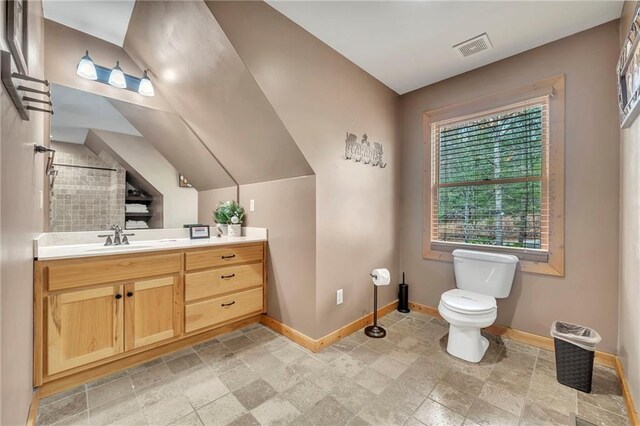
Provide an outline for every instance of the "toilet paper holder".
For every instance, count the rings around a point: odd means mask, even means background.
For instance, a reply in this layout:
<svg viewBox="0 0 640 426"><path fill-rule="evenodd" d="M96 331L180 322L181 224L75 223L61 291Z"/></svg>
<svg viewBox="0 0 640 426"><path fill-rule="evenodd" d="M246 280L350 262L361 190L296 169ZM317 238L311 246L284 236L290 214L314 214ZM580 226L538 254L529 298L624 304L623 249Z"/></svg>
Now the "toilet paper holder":
<svg viewBox="0 0 640 426"><path fill-rule="evenodd" d="M372 278L374 290L374 297L373 320L373 325L365 327L364 332L368 337L375 338L382 338L386 336L386 330L377 324L377 300L378 286L383 285L389 285L389 274L388 270L384 269L376 269L369 274ZM382 277L379 275L383 275Z"/></svg>

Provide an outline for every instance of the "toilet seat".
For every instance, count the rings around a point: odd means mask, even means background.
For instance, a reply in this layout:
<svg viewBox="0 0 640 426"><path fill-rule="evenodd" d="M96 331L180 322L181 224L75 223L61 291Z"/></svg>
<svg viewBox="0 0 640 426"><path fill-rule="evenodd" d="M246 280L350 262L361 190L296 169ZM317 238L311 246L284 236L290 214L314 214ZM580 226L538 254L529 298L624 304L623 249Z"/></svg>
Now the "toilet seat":
<svg viewBox="0 0 640 426"><path fill-rule="evenodd" d="M494 297L464 290L458 289L452 289L442 294L440 302L450 310L459 313L469 315L480 315L492 312L497 309L496 299Z"/></svg>

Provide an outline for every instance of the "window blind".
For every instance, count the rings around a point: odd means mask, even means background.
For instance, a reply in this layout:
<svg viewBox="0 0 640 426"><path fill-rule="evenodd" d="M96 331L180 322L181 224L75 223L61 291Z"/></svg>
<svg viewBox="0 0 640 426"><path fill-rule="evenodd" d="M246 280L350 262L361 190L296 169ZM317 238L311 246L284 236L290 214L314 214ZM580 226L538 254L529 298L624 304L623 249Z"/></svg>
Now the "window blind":
<svg viewBox="0 0 640 426"><path fill-rule="evenodd" d="M471 116L434 123L431 128L432 154L432 185L431 240L433 245L479 245L499 251L515 250L521 257L545 261L548 248L549 218L548 185L548 96Z"/></svg>

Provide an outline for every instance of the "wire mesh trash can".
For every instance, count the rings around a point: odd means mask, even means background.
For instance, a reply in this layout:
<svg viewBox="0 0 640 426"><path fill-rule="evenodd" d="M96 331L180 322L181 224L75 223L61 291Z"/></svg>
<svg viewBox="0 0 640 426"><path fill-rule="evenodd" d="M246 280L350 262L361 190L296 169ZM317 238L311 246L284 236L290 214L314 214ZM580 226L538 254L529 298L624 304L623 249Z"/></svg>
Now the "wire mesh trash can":
<svg viewBox="0 0 640 426"><path fill-rule="evenodd" d="M594 330L584 326L563 322L556 321L552 324L551 333L554 339L557 379L559 383L587 393L591 393L594 356L595 347L601 340L600 335Z"/></svg>

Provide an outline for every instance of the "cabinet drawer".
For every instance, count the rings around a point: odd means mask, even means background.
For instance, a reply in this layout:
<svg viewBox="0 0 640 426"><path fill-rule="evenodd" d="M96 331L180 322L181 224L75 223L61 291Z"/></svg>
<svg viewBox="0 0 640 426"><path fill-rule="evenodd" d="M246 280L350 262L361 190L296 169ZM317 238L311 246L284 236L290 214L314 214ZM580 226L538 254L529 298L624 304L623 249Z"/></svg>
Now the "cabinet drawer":
<svg viewBox="0 0 640 426"><path fill-rule="evenodd" d="M185 275L185 301L190 301L214 296L226 293L238 291L263 284L263 263L255 263L247 265L240 265L218 268L201 272L189 273Z"/></svg>
<svg viewBox="0 0 640 426"><path fill-rule="evenodd" d="M91 258L68 262L52 263L48 266L48 290L53 291L89 285L143 278L160 275L179 273L181 269L181 253L176 253L148 256L133 256L125 258L119 257L115 259L108 257L99 259Z"/></svg>
<svg viewBox="0 0 640 426"><path fill-rule="evenodd" d="M259 288L250 290L191 304L185 306L185 332L189 332L218 324L241 316L253 313L257 314L261 312L263 307L263 288Z"/></svg>
<svg viewBox="0 0 640 426"><path fill-rule="evenodd" d="M215 267L258 261L263 260L263 244L256 245L235 245L198 251L186 252L186 270L191 270Z"/></svg>

